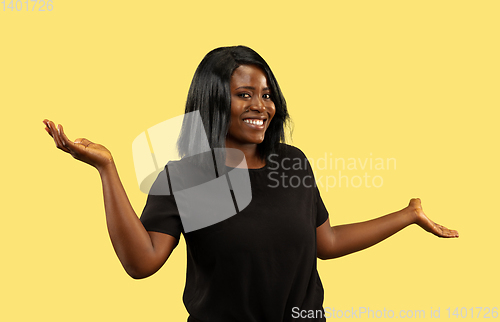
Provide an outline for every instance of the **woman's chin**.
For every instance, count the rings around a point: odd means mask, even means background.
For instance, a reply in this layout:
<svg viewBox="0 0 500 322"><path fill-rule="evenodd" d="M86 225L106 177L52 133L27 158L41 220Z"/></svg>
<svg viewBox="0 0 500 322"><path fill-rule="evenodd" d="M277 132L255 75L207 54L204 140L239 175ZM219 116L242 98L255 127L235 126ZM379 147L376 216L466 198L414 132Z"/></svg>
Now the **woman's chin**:
<svg viewBox="0 0 500 322"><path fill-rule="evenodd" d="M250 136L242 137L238 139L234 140L235 139L230 140L231 142L229 145L232 147L241 146L256 145L261 144L264 140L264 135L260 136ZM228 139L226 139L226 146L228 146Z"/></svg>
<svg viewBox="0 0 500 322"><path fill-rule="evenodd" d="M264 140L264 138L260 138L262 139L255 140L254 143L258 145L259 144L261 144Z"/></svg>
<svg viewBox="0 0 500 322"><path fill-rule="evenodd" d="M263 136L258 135L260 136L250 136L246 137L246 140L243 140L247 143L245 144L255 144L257 145L263 142L264 140L264 136L262 135Z"/></svg>

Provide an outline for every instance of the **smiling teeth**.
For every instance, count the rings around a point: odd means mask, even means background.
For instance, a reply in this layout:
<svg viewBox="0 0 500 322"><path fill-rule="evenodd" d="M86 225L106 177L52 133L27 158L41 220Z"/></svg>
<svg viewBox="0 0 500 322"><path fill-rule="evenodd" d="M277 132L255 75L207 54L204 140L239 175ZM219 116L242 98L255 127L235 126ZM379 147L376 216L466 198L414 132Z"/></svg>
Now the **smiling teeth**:
<svg viewBox="0 0 500 322"><path fill-rule="evenodd" d="M244 122L247 123L257 125L263 125L264 121L263 120L251 119L245 119Z"/></svg>

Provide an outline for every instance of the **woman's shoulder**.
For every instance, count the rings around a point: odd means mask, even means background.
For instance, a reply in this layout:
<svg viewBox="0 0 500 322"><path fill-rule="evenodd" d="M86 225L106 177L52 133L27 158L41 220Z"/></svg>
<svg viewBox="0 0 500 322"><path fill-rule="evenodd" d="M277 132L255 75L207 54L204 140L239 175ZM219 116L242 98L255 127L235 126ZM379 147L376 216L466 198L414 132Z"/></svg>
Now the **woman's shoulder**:
<svg viewBox="0 0 500 322"><path fill-rule="evenodd" d="M302 150L295 146L290 145L285 143L280 143L278 149L278 153L281 157L296 158L306 158L306 157Z"/></svg>

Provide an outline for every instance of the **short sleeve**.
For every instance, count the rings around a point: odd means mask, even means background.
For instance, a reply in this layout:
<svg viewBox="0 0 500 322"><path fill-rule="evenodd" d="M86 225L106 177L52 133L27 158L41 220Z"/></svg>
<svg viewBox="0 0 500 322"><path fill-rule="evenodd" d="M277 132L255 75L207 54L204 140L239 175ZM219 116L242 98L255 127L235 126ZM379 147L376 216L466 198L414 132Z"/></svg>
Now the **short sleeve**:
<svg viewBox="0 0 500 322"><path fill-rule="evenodd" d="M149 194L145 206L141 215L140 220L147 231L153 231L168 234L178 239L183 231L182 223L178 211L174 196L172 195L157 195ZM153 184L153 187L159 179Z"/></svg>
<svg viewBox="0 0 500 322"><path fill-rule="evenodd" d="M316 227L320 226L328 219L329 215L327 210L322 200L319 190L317 186L311 164L305 155L301 150L295 147L288 146L292 151L296 153L305 160L306 167L307 171L307 176L311 177L314 183L313 187L310 188L314 190L314 198L316 213ZM289 156L294 157L294 154Z"/></svg>
<svg viewBox="0 0 500 322"><path fill-rule="evenodd" d="M317 213L316 216L316 227L318 227L322 225L328 219L329 215L320 195L319 191L320 190L316 187L315 186L317 199L316 204Z"/></svg>

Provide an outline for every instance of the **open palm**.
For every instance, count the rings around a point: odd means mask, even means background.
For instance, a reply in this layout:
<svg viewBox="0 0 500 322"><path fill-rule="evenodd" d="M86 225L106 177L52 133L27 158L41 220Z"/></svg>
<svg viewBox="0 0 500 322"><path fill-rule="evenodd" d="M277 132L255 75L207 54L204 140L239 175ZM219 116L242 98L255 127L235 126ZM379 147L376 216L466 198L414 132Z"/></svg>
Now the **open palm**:
<svg viewBox="0 0 500 322"><path fill-rule="evenodd" d="M414 222L425 230L439 237L450 238L457 237L459 236L458 231L449 229L445 227L434 222L427 217L424 212L421 205L421 201L418 197L410 200L409 207L415 211L416 217L416 222Z"/></svg>
<svg viewBox="0 0 500 322"><path fill-rule="evenodd" d="M78 138L73 142L69 140L65 134L61 123L57 126L51 121L46 119L42 122L46 125L45 129L54 140L56 147L65 152L71 154L74 158L93 166L99 170L106 165L113 162L112 156L109 150L105 147L99 144L94 143L87 139L83 138Z"/></svg>

